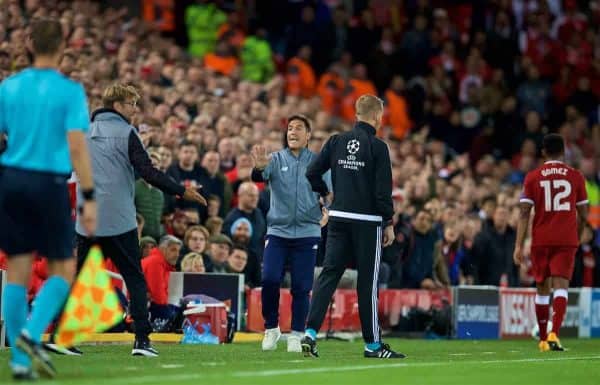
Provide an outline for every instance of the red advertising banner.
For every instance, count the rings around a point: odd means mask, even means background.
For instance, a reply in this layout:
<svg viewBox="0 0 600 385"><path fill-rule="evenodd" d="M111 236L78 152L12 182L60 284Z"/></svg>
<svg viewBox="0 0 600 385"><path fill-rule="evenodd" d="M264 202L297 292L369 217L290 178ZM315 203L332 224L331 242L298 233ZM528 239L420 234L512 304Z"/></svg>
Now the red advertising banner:
<svg viewBox="0 0 600 385"><path fill-rule="evenodd" d="M516 289L510 288L500 288L500 338L531 338L531 333L537 323L535 313L535 296L536 290L532 288L520 288Z"/></svg>
<svg viewBox="0 0 600 385"><path fill-rule="evenodd" d="M442 307L444 302L452 303L451 290L430 291L426 290L389 290L380 290L378 308L381 326L385 328L397 324L400 317L412 308L417 307L425 310ZM320 331L326 331L331 327L331 331L360 331L361 327L358 308L358 298L355 290L347 289L338 289L334 294L331 304L328 310ZM247 317L246 330L254 332L264 332L264 320L262 316L261 289L257 288L246 292L247 306ZM280 317L279 325L282 332L289 332L291 325L291 295L289 289L280 289L279 313Z"/></svg>

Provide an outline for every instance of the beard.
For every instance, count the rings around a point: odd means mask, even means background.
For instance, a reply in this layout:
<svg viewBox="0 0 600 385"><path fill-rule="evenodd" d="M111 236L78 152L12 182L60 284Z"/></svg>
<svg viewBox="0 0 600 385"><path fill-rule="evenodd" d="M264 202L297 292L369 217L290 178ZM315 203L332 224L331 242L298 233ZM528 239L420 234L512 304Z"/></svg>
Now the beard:
<svg viewBox="0 0 600 385"><path fill-rule="evenodd" d="M246 246L249 244L250 238L246 235L233 235L232 239L234 243L238 243L242 245Z"/></svg>

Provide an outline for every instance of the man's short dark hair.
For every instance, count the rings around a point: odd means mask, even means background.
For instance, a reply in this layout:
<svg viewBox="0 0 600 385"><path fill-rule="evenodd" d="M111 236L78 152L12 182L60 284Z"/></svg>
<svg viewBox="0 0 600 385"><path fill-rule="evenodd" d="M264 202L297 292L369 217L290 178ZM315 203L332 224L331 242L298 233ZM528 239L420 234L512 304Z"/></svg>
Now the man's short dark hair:
<svg viewBox="0 0 600 385"><path fill-rule="evenodd" d="M494 204L498 203L497 202L497 198L493 195L486 195L482 200L481 204L482 206L489 202L491 202Z"/></svg>
<svg viewBox="0 0 600 385"><path fill-rule="evenodd" d="M240 250L248 254L248 249L245 245L235 242L237 243L234 243L230 251L230 253L233 253L235 249L236 250Z"/></svg>
<svg viewBox="0 0 600 385"><path fill-rule="evenodd" d="M185 139L179 143L179 149L186 146L191 146L196 147L197 150L196 144L186 139Z"/></svg>
<svg viewBox="0 0 600 385"><path fill-rule="evenodd" d="M553 134L548 134L544 136L543 143L543 149L547 157L548 156L559 156L564 154L565 148L564 140L562 136L558 134L552 133Z"/></svg>
<svg viewBox="0 0 600 385"><path fill-rule="evenodd" d="M311 127L310 120L305 116L301 114L295 114L291 116L290 116L287 121L289 125L289 123L295 120L298 120L303 122L308 133L309 132L311 131Z"/></svg>
<svg viewBox="0 0 600 385"><path fill-rule="evenodd" d="M420 207L416 212L415 217L420 213L422 212L429 216L433 221L434 216L431 210L428 209L424 207Z"/></svg>
<svg viewBox="0 0 600 385"><path fill-rule="evenodd" d="M299 114L295 114L290 116L287 120L287 124L289 125L289 123L295 120L297 120L303 122L307 132L311 132L312 126L311 128L310 120L305 115ZM283 144L284 148L288 148L290 146L289 145L287 141L287 127L286 125L286 129L283 130Z"/></svg>
<svg viewBox="0 0 600 385"><path fill-rule="evenodd" d="M32 22L31 27L31 37L34 53L40 55L54 55L58 52L63 41L63 34L62 27L59 21L54 19L40 19Z"/></svg>

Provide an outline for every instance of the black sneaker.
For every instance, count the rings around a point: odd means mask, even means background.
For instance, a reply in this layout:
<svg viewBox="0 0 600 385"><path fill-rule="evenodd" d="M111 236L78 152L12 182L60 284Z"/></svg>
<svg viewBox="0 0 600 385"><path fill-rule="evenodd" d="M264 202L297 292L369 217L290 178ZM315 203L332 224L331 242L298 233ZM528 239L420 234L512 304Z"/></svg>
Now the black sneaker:
<svg viewBox="0 0 600 385"><path fill-rule="evenodd" d="M48 343L43 344L43 348L49 352L61 355L79 356L84 355L82 351L75 347L70 347L66 348L58 345L50 342Z"/></svg>
<svg viewBox="0 0 600 385"><path fill-rule="evenodd" d="M16 346L27 354L31 358L32 362L40 374L51 379L56 376L56 370L48 355L41 345L36 343L26 335L23 332L18 338L16 342Z"/></svg>
<svg viewBox="0 0 600 385"><path fill-rule="evenodd" d="M132 351L132 356L158 357L159 353L156 349L154 349L148 339L136 339Z"/></svg>
<svg viewBox="0 0 600 385"><path fill-rule="evenodd" d="M301 341L301 345L303 353L305 357L319 357L316 341L311 338L307 336L304 336Z"/></svg>
<svg viewBox="0 0 600 385"><path fill-rule="evenodd" d="M382 343L379 349L375 350L370 350L365 348L364 357L369 358L380 358L382 359L397 358L401 359L406 357L404 354L393 351L388 344Z"/></svg>
<svg viewBox="0 0 600 385"><path fill-rule="evenodd" d="M34 371L30 368L12 368L12 377L14 381L24 382L29 381L34 381L38 379L38 377Z"/></svg>
<svg viewBox="0 0 600 385"><path fill-rule="evenodd" d="M69 352L67 355L77 356L81 356L83 355L83 351L74 346L70 347L68 347L67 350Z"/></svg>

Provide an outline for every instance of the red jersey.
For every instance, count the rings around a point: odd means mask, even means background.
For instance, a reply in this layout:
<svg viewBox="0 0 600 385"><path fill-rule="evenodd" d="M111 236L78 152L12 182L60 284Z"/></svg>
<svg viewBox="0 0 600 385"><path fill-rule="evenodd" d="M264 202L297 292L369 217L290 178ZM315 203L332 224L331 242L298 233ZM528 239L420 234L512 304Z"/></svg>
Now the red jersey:
<svg viewBox="0 0 600 385"><path fill-rule="evenodd" d="M580 244L577 229L577 214L576 205L588 204L584 177L579 171L559 161L547 161L543 165L528 173L525 179L523 191L520 202L533 204L535 213L532 230L532 246L569 246L576 247Z"/></svg>

